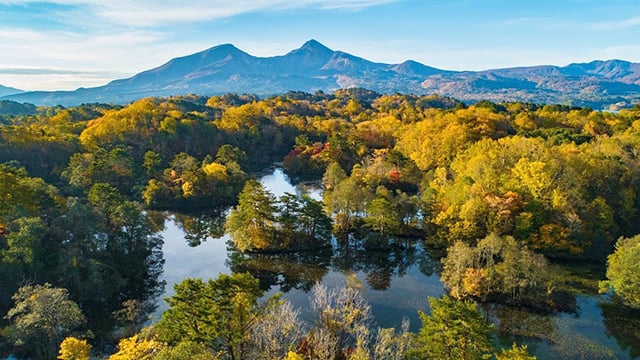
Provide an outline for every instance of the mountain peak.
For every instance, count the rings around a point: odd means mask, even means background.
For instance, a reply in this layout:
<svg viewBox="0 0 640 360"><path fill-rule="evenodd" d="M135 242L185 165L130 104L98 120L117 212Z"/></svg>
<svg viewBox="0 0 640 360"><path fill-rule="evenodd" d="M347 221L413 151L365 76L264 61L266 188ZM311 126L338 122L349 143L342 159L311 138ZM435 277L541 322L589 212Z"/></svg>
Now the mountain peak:
<svg viewBox="0 0 640 360"><path fill-rule="evenodd" d="M300 48L293 50L282 57L284 59L288 62L288 66L293 66L293 65L303 72L307 72L313 69L317 69L323 66L326 62L330 60L334 53L334 51L328 48L319 42L313 39L311 39L303 44Z"/></svg>
<svg viewBox="0 0 640 360"><path fill-rule="evenodd" d="M224 52L243 52L231 43L225 43L223 44L217 45L212 47L204 51L207 52L217 51Z"/></svg>
<svg viewBox="0 0 640 360"><path fill-rule="evenodd" d="M328 51L332 52L333 50L330 49L321 43L314 39L309 40L303 44L299 50L323 51L324 52Z"/></svg>

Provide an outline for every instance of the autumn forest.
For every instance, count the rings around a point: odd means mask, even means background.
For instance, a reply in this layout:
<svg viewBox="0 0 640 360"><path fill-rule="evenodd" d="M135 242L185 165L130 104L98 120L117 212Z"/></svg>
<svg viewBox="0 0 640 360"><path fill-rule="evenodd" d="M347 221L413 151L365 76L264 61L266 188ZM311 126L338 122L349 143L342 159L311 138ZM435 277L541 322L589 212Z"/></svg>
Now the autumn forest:
<svg viewBox="0 0 640 360"><path fill-rule="evenodd" d="M39 359L153 359L533 359L526 346L514 341L507 347L496 344L494 327L481 310L480 304L495 303L543 312L562 312L563 300L579 287L610 294L611 307L626 315L632 329L640 325L640 171L640 106L612 112L552 104L478 102L471 105L441 96L385 95L356 88L327 93L292 92L262 99L252 95L190 96L140 99L128 105L86 104L75 107L38 107L2 100L0 109L0 354ZM428 299L430 313L420 312L421 330L412 333L400 318L395 329L375 329L358 280L348 276L344 286L335 290L317 283L310 292L314 323L301 327L295 308L278 295L267 298L257 279L244 271L208 279L184 279L167 300L168 308L157 323L149 324L147 315L161 302L163 261L163 212L194 213L213 210L226 214L220 228L230 236L230 246L240 254L284 254L314 252L346 244L369 251L402 247L409 240L441 254L437 271L448 295ZM255 180L258 173L277 163L294 182L316 184L322 188L321 200L305 194L274 195ZM583 285L557 270L558 263L593 264L602 268L601 280ZM640 357L638 331L625 336Z"/></svg>

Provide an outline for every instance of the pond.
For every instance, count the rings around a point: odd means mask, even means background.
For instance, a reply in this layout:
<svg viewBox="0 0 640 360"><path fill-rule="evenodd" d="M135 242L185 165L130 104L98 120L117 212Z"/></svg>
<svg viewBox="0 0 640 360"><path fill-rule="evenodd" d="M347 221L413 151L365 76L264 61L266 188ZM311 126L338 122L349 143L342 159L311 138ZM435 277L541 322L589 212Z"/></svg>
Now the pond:
<svg viewBox="0 0 640 360"><path fill-rule="evenodd" d="M205 279L216 278L219 273L248 272L260 279L261 287L268 289L267 296L280 292L300 311L303 319L309 321L309 290L318 281L330 287L343 285L347 275L355 274L364 285L364 295L370 304L377 326L386 327L399 326L404 317L411 321L411 330L416 331L420 326L418 310L428 312L427 296L438 297L446 293L438 276L439 258L423 247L420 242L409 241L388 251L374 252L340 247L335 245L333 251L282 255L241 255L227 248L228 235L217 238L209 237L198 246L193 246L193 234L185 232L184 219L172 214L167 218L163 234L165 242L163 249L165 261L163 277L167 284L163 298L173 295L173 285L188 277ZM572 311L552 314L540 314L526 309L510 308L493 304L483 304L483 309L493 322L499 334L499 342L508 348L514 340L528 344L530 352L535 353L539 359L634 359L640 357L640 346L637 335L640 331L640 318L637 313L622 314L606 295L580 294L571 299ZM294 193L302 191L300 187L294 187L279 168L259 179L277 197L287 192ZM156 321L166 308L164 301L159 301L158 309L153 316ZM311 195L317 199L322 193L311 188Z"/></svg>

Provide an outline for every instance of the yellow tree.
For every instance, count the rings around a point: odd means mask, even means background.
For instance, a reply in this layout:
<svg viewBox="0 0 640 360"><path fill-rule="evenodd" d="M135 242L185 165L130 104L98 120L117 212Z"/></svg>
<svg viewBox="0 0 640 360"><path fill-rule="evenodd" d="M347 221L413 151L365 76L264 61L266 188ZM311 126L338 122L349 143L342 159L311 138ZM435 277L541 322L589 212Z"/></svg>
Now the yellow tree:
<svg viewBox="0 0 640 360"><path fill-rule="evenodd" d="M91 348L92 348L90 344L88 344L86 340L81 340L74 337L66 337L60 345L58 360L89 360L90 356Z"/></svg>

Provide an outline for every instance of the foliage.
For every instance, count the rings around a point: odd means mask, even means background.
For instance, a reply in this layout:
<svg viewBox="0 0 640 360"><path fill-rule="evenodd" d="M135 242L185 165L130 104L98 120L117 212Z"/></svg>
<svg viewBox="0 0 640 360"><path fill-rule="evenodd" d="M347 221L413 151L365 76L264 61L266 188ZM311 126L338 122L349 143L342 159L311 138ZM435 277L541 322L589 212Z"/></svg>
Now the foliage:
<svg viewBox="0 0 640 360"><path fill-rule="evenodd" d="M518 304L525 304L541 306L548 302L551 275L547 260L541 255L535 253L519 244L511 237L501 237L495 234L491 234L472 247L462 242L456 242L449 248L447 256L442 259L443 267L441 278L444 284L449 290L452 297L460 299L468 297L484 300L488 298L495 300Z"/></svg>
<svg viewBox="0 0 640 360"><path fill-rule="evenodd" d="M528 353L526 345L519 346L514 343L510 349L502 349L501 352L496 354L496 360L535 360L538 359L534 356L532 356Z"/></svg>
<svg viewBox="0 0 640 360"><path fill-rule="evenodd" d="M209 349L202 345L194 342L181 342L175 346L165 346L152 358L155 360L180 360L184 359L201 360L214 360L218 359Z"/></svg>
<svg viewBox="0 0 640 360"><path fill-rule="evenodd" d="M156 355L162 347L160 343L153 339L148 339L143 336L137 334L129 338L121 339L118 344L118 352L110 356L108 360L130 360L134 359L147 360L155 359Z"/></svg>
<svg viewBox="0 0 640 360"><path fill-rule="evenodd" d="M362 295L361 285L353 275L353 278L347 278L347 283L344 287L330 290L318 283L313 289L310 298L312 308L316 314L315 326L308 339L311 346L311 352L322 358L319 354L324 354L325 358L333 358L345 353L350 348L365 350L369 345L369 328L372 320L371 313L371 308Z"/></svg>
<svg viewBox="0 0 640 360"><path fill-rule="evenodd" d="M608 279L604 285L614 290L615 294L622 298L625 304L633 308L640 308L640 262L637 260L640 259L640 235L630 238L622 238L617 241L615 248L615 252L608 257L608 263L606 275Z"/></svg>
<svg viewBox="0 0 640 360"><path fill-rule="evenodd" d="M227 223L226 228L233 240L236 247L242 251L254 249L266 249L270 247L274 237L274 230L275 214L278 210L275 206L275 197L258 182L254 180L250 180L246 182L244 187L238 198L238 204L230 214Z"/></svg>
<svg viewBox="0 0 640 360"><path fill-rule="evenodd" d="M86 340L81 340L74 337L66 337L60 345L58 360L89 360L92 346L88 344Z"/></svg>
<svg viewBox="0 0 640 360"><path fill-rule="evenodd" d="M491 340L493 328L482 315L473 301L457 300L446 296L440 299L428 298L431 309L431 316L420 311L420 317L422 321L422 326L416 336L416 346L409 351L409 358L414 359L489 359L494 349Z"/></svg>
<svg viewBox="0 0 640 360"><path fill-rule="evenodd" d="M185 341L197 342L226 358L233 359L245 358L251 349L250 344L250 330L257 320L260 308L256 300L264 294L258 285L258 281L248 274L236 274L232 275L220 274L217 279L204 282L198 279L186 279L175 285L175 294L170 298L166 300L169 306L158 323L157 328L160 340L169 342L170 346Z"/></svg>
<svg viewBox="0 0 640 360"><path fill-rule="evenodd" d="M481 102L469 105L438 96L384 95L362 89L350 89L327 93L294 92L261 99L251 95L228 94L206 98L195 96L142 99L125 106L86 104L74 108L21 106L28 114L2 116L0 130L0 289L0 308L4 313L12 307L10 296L26 283L49 283L68 290L69 296L82 308L99 345L107 347L113 326L120 325L118 336L127 336L139 330L146 313L154 308L152 298L162 291L162 239L155 235L162 225L147 209L211 209L235 204L251 172L262 170L266 165L281 161L292 180L323 181L324 203L289 194L278 199L263 192L265 211L239 207L250 215L236 225L254 229L255 237L242 239L249 232L237 230L238 249L275 252L326 247L334 229L340 255L354 257L361 267L376 266L366 279L375 290L388 287L391 272L401 273L413 261L410 252L400 250L406 237L427 238L430 243L450 248L451 265L443 275L452 295L486 300L500 298L516 303L540 303L548 296L546 262L532 251L551 257L605 261L618 237L633 239L640 231L640 156L640 122L637 108L605 113L571 106ZM626 245L609 258L611 276L607 284L629 305L634 305L633 281L622 283L634 252ZM280 264L274 263L269 282L308 288L327 270L325 263L309 274L273 276ZM222 229L202 221L186 224L194 244ZM354 356L374 355L370 346L354 344ZM381 260L368 249L384 250L394 260ZM245 267L262 260L251 257Z"/></svg>
<svg viewBox="0 0 640 360"><path fill-rule="evenodd" d="M331 221L325 214L321 203L306 195L298 196L286 193L277 200L273 194L267 190L258 182L254 180L248 180L238 198L238 205L231 211L225 226L233 241L234 246L241 252L250 251L292 251L304 249L314 249L328 246L331 235Z"/></svg>
<svg viewBox="0 0 640 360"><path fill-rule="evenodd" d="M16 305L9 310L6 317L11 321L11 326L16 344L20 344L35 357L42 358L54 358L57 351L58 346L66 336L77 330L87 321L77 304L69 299L67 289L54 288L49 284L33 286L29 285L21 287L12 297Z"/></svg>
<svg viewBox="0 0 640 360"><path fill-rule="evenodd" d="M294 310L290 302L276 298L271 298L263 307L258 318L252 327L250 335L250 358L267 360L274 359L281 359L296 349L296 345L303 335L303 331L298 310Z"/></svg>
<svg viewBox="0 0 640 360"><path fill-rule="evenodd" d="M303 360L304 358L298 354L292 351L289 351L284 359L285 360Z"/></svg>

